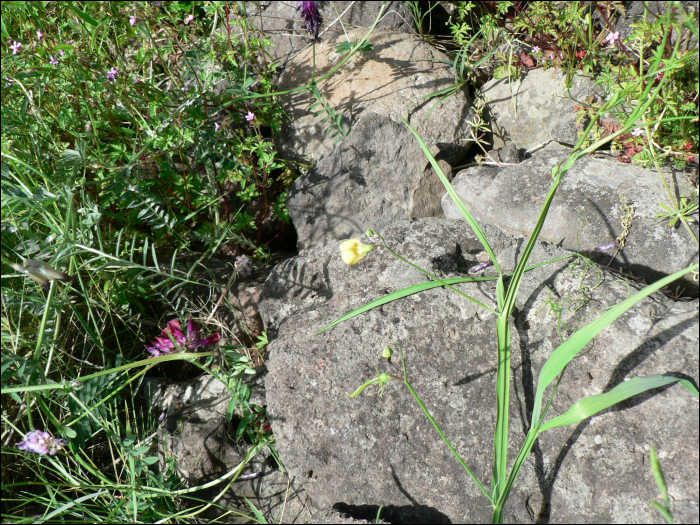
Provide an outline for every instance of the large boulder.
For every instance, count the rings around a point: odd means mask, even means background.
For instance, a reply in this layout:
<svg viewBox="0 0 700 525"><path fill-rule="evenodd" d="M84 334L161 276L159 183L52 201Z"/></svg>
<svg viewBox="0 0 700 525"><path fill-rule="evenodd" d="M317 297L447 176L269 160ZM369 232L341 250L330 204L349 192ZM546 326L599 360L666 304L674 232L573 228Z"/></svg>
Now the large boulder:
<svg viewBox="0 0 700 525"><path fill-rule="evenodd" d="M354 54L343 67L318 87L334 111L342 113L342 124L347 131L367 111L386 116L398 124L406 118L427 144L438 146L444 159L451 163L462 158L470 143L469 126L473 111L465 91L459 91L434 107L437 99L428 100L423 97L454 85L454 77L449 66L436 61L449 58L419 37L379 29L375 29L370 38L373 50ZM291 94L285 99L290 117L277 140L278 150L287 158L301 160L311 156L317 161L332 153L338 138L324 132L330 122L322 122L324 115L318 117L313 114L321 108L308 109L317 100L307 91ZM345 53L336 54L336 46L347 41L356 42L367 33L366 27L332 37L303 51L290 61L280 79L279 90L283 91L306 85L314 78L320 78L343 60Z"/></svg>
<svg viewBox="0 0 700 525"><path fill-rule="evenodd" d="M428 280L424 275L378 247L352 268L343 263L335 245L310 250L277 266L264 285L261 313L270 337L266 397L280 456L291 473L301 479L315 506L358 509L381 505L394 509L393 522L484 522L490 519L489 503L449 451L407 389L396 380L387 384L383 398L377 398L375 384L354 400L347 395L380 371L403 375L397 352L389 363L380 356L387 343L399 343L405 350L409 379L436 421L481 481L488 487L492 468L495 410L496 331L494 315L450 290L437 288L378 307L314 337L316 332L340 316L387 293ZM659 519L649 501L658 496L646 453L650 444L663 453L662 462L679 521L697 522L698 429L697 399L679 386L637 397L575 427L545 433L522 469L506 509L507 522L553 521L558 522L651 522ZM630 291L614 278L560 261L528 273L518 299L514 320L509 458L514 458L528 428L537 374L559 340L606 308L624 299ZM676 303L656 295L639 303L598 337L594 347L570 363L549 414L561 414L577 399L609 389L628 377L668 372L698 380L697 303ZM479 262L483 248L462 222L433 219L400 222L381 231L390 248L441 278L463 275ZM520 244L484 226L504 270L514 267ZM463 292L492 307L496 297L494 280L457 286ZM531 261L535 264L567 253L557 247L538 245Z"/></svg>
<svg viewBox="0 0 700 525"><path fill-rule="evenodd" d="M501 148L506 142L512 142L522 149L528 150L551 140L555 148L560 143L575 145L579 137L574 107L578 101L584 101L586 97L593 95L601 96L604 92L588 78L575 76L570 90L566 90L564 73L560 71L536 69L524 73L520 79L509 81L509 78L494 79L488 82L482 87L482 91L489 101L487 105L488 117L493 133L493 149Z"/></svg>
<svg viewBox="0 0 700 525"><path fill-rule="evenodd" d="M395 123L388 117L369 112L364 114L349 136L332 154L318 162L312 169L298 178L291 186L288 192L287 206L297 233L297 247L301 250L358 235L370 228L382 228L396 220L443 216L440 199L445 190L415 137L403 123ZM451 178L451 166L443 161L439 161L444 172Z"/></svg>
<svg viewBox="0 0 700 525"><path fill-rule="evenodd" d="M670 204L658 173L638 166L590 156L581 159L566 173L551 206L540 238L572 251L585 252L600 264L622 268L650 281L684 268L698 260L698 248L684 227L670 228L667 220L660 220L655 213L664 213L659 203ZM475 167L459 172L451 184L470 212L478 219L496 226L513 236L530 237L552 182L551 169L565 159L567 153L547 152L516 165L502 168ZM600 253L596 249L613 243L625 230L625 217L630 217L632 206L635 211L630 219L624 248L612 259L618 249L614 246ZM441 200L447 218L463 218L447 193ZM682 282L687 294L697 297L697 284L689 277ZM697 210L694 215L696 222L690 225L698 236Z"/></svg>

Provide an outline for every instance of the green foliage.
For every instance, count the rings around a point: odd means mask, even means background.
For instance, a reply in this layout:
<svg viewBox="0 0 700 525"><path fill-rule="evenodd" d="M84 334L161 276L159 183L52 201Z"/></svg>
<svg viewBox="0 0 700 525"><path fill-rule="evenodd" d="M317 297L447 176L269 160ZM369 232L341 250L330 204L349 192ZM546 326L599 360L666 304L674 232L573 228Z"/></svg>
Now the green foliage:
<svg viewBox="0 0 700 525"><path fill-rule="evenodd" d="M321 93L316 82L312 80L311 87L311 92L317 102L311 104L308 109L312 111L320 107L314 114L317 117L326 114L320 123L329 122L329 125L325 128L324 133L327 133L332 130L331 138L340 137L335 141L337 143L343 140L350 132L350 128L343 121L343 117L342 112L335 110L326 99L325 95Z"/></svg>
<svg viewBox="0 0 700 525"><path fill-rule="evenodd" d="M615 1L589 3L569 2L560 5L552 2L460 2L452 17L452 32L461 49L454 56L463 55L468 47L474 61L484 57L497 47L501 48L485 65L493 69L494 78L518 79L522 71L538 68L548 69L553 67L566 72L566 83L569 88L575 75L591 76L601 85L609 98L638 84L649 69L649 60L665 40L669 43L662 49L662 61L675 56L673 67L662 67L654 82L665 76L671 75L645 117L648 123L664 118L661 125L653 128L653 141L626 133L616 138L612 147L621 151L620 159L627 162L632 159L643 164L666 158L671 159L677 169L682 169L690 158L697 158L699 139L697 94L699 89L697 52L689 51L688 44L694 20L685 20L681 7L674 15L672 30L676 40L671 46L669 28L661 17L644 12L644 18L632 25L633 31L623 42L613 35L613 23L626 13L623 3ZM618 131L616 122L624 121L631 109L629 101L614 110L615 120L605 115L591 132L592 142ZM579 120L595 112L603 104L593 99L578 102ZM472 40L480 32L484 37L483 41ZM650 148L656 149L659 154L651 155Z"/></svg>
<svg viewBox="0 0 700 525"><path fill-rule="evenodd" d="M263 219L276 212L288 221L284 195L294 176L275 150L269 136L280 129L283 116L271 80L274 70L264 50L270 44L256 37L247 18L231 14L223 4L165 3L19 2L2 4L2 261L3 265L2 360L3 405L14 423L2 425L8 443L15 443L28 431L38 427L71 440L59 457L39 459L15 449L3 450L5 515L20 520L28 501L47 519L122 522L171 520L180 510L182 486L172 458L159 465L155 455L157 421L136 394L146 371L165 361L195 359L201 354L180 354L147 360L144 343L159 333L163 315L188 320L195 308L186 289L196 284L218 289L215 283L193 278L193 271L226 243L260 257L266 250L258 234ZM48 293L22 273L4 274L29 257L72 275L72 283L51 282ZM240 430L251 438L255 452L273 443L272 433L259 431L260 407L246 405L245 391L239 391L238 409L256 413ZM250 371L248 363L226 355L228 367L218 371L234 377ZM177 266L178 254L194 249L201 251L190 269ZM244 97L270 95L251 100Z"/></svg>
<svg viewBox="0 0 700 525"><path fill-rule="evenodd" d="M205 223L219 224L235 215L224 186L234 179L243 182L237 196L245 202L275 200L286 188L277 182L276 175L286 164L277 157L271 141L263 136L265 129L279 130L283 113L272 97L245 102L241 98L252 93L271 93L273 71L264 57L266 43L245 32L248 19L232 16L229 28L225 22L207 38L196 19L188 25L183 20L191 10L175 3L159 9L148 6L128 11L139 19L133 28L121 10L129 4L117 2L108 4L14 4L3 7L5 37L19 38L26 34L26 42L17 55L8 54L3 61L3 76L12 80L3 91L3 150L58 181L88 192L112 226L138 228L159 243L184 248L199 240L190 233ZM264 217L234 221L237 234L255 234ZM205 8L201 16L215 16L224 21L229 19L220 4ZM37 29L43 32L42 39L32 38ZM245 117L252 112L256 118L249 124ZM226 208L222 218L220 203Z"/></svg>
<svg viewBox="0 0 700 525"><path fill-rule="evenodd" d="M663 505L655 501L651 501L652 504L662 515L668 524L674 523L671 510L670 499L668 493L667 485L665 479L657 454L653 446L650 449L650 456L653 475L664 500L664 504Z"/></svg>
<svg viewBox="0 0 700 525"><path fill-rule="evenodd" d="M339 54L345 53L351 51L356 44L347 41L341 43L336 46L336 53ZM362 52L368 52L373 50L373 44L366 42L360 46L359 50Z"/></svg>

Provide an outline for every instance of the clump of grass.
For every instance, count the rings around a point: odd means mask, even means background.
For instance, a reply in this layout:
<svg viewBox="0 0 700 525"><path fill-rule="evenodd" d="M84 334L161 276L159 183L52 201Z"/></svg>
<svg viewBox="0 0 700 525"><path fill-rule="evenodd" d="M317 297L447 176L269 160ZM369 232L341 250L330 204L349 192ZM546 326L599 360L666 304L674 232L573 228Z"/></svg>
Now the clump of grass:
<svg viewBox="0 0 700 525"><path fill-rule="evenodd" d="M181 292L195 281L191 273L175 267L179 251L200 250L200 263L223 245L256 257L266 253L259 227L271 212L288 221L283 196L289 183L287 163L278 158L269 136L280 126L283 113L274 97L243 100L244 95L273 93L271 64L265 53L266 42L249 34L248 20L219 5L205 7L175 3L118 3L15 3L3 7L3 44L2 137L2 259L7 268L29 258L65 271L74 278L70 288L51 280L46 296L31 280L3 275L3 397L7 415L3 424L3 446L12 445L33 428L46 429L71 441L59 456L40 458L4 448L3 514L13 520L36 513L55 519L80 516L91 521L155 521L175 516L186 493L170 459L160 467L152 451L157 418L137 397L143 375L164 360L189 360L211 372L212 353L189 354L180 352L146 361L144 342L156 334L163 303L172 315L187 319L193 307ZM263 424L265 409L249 403L251 390L241 379L251 371L247 356L225 347L215 373L230 389L243 420L236 437L246 436L253 452L267 446L274 450L274 439ZM250 202L249 210L233 209L230 186L240 207ZM235 480L243 464L228 475Z"/></svg>
<svg viewBox="0 0 700 525"><path fill-rule="evenodd" d="M211 297L219 297L220 287L195 273L218 250L239 255L229 283L253 268L245 255L264 260L269 253L261 227L273 217L289 223L285 191L294 178L294 166L279 157L270 138L279 131L284 115L272 79L276 67L266 51L270 44L248 19L242 5L153 2L123 3L51 2L2 5L2 252L3 272L12 268L20 273L3 275L2 344L3 428L3 514L7 521L70 520L122 522L192 521L217 503L253 457L265 447L280 465L265 407L251 403L252 390L244 379L254 372L252 354L261 363L267 342L265 334L252 350L233 343L198 353L194 347L219 340L208 324L221 300L200 311L183 291L196 284L209 287ZM238 421L233 438L249 447L245 460L218 479L197 487L184 487L172 457L161 463L153 452L162 419L138 395L145 375L175 361L218 378L232 394L226 418ZM222 491L211 501L201 501L195 492L218 484ZM196 253L192 265L183 269L177 261L181 252ZM333 71L317 81L325 80L366 43L369 32ZM251 505L252 521L265 521L259 511ZM145 343L160 333L147 357ZM314 82L291 91L314 91ZM163 316L171 320L161 333Z"/></svg>

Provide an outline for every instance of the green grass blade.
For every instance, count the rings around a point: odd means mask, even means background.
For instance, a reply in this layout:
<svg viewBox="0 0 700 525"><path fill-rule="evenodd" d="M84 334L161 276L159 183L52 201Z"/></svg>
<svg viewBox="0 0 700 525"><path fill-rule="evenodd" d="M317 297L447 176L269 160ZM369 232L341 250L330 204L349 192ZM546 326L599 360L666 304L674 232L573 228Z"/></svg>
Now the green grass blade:
<svg viewBox="0 0 700 525"><path fill-rule="evenodd" d="M258 520L258 522L262 524L266 524L268 523L265 518L260 511L256 508L254 504L244 497L245 502L248 504Z"/></svg>
<svg viewBox="0 0 700 525"><path fill-rule="evenodd" d="M663 472L653 445L650 449L650 455L652 471L654 477L661 494L664 499L666 509L670 509L670 503L667 486ZM667 516L662 512L665 518ZM672 517L670 521L672 523Z"/></svg>
<svg viewBox="0 0 700 525"><path fill-rule="evenodd" d="M492 482L493 499L498 500L506 483L507 475L507 463L509 420L510 367L511 357L511 335L507 316L501 313L497 321L498 356L497 375L497 417L494 435L494 462ZM502 283L502 276L498 281Z"/></svg>
<svg viewBox="0 0 700 525"><path fill-rule="evenodd" d="M436 281L431 281L411 286L391 293L348 313L324 327L314 335L317 335L334 326L349 319L367 311L387 303L404 297L443 285L443 283ZM452 285L452 284L475 281L495 280L497 277L466 277L460 278L446 279L442 282ZM479 304L477 300L473 300Z"/></svg>
<svg viewBox="0 0 700 525"><path fill-rule="evenodd" d="M372 302L347 314L326 326L314 335L318 335L324 331L344 321L371 309L391 301L416 293L441 286L445 283L450 285L465 282L472 282L492 280L496 280L500 277L468 277L464 278L447 279L441 281L433 281L422 283L394 292ZM568 258L574 257L577 255L567 255L547 261L526 268L525 271L529 271L538 267L553 263L554 262Z"/></svg>
<svg viewBox="0 0 700 525"><path fill-rule="evenodd" d="M484 247L499 274L502 274L499 264L483 232L474 218L468 210L455 191L434 157L429 150L425 143L415 130L411 127L405 119L402 119L404 123L414 135L417 139L420 145L430 162L451 198L475 233Z"/></svg>
<svg viewBox="0 0 700 525"><path fill-rule="evenodd" d="M673 518L668 509L657 502L655 501L651 501L651 503L662 515L666 521L667 523L672 524L674 523Z"/></svg>
<svg viewBox="0 0 700 525"><path fill-rule="evenodd" d="M608 392L587 397L575 403L567 412L548 421L540 427L540 433L550 429L575 424L594 415L611 406L640 393L672 383L679 382L698 397L698 391L689 381L675 377L656 375L645 377L635 377L618 385Z"/></svg>
<svg viewBox="0 0 700 525"><path fill-rule="evenodd" d="M71 2L68 4L70 9L86 22L94 27L100 25L100 23L83 11L76 7L74 3Z"/></svg>
<svg viewBox="0 0 700 525"><path fill-rule="evenodd" d="M538 426L541 413L542 401L545 390L568 364L593 338L635 304L652 293L678 279L689 272L697 269L700 265L696 264L692 266L674 273L645 288L612 308L595 320L574 333L570 338L556 349L544 365L539 375L532 418L532 425L534 429Z"/></svg>

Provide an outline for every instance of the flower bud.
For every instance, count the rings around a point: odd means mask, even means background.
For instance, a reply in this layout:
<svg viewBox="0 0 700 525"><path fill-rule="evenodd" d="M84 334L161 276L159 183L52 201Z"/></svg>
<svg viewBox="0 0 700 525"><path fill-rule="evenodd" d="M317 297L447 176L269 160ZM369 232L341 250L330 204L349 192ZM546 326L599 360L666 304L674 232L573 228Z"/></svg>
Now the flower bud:
<svg viewBox="0 0 700 525"><path fill-rule="evenodd" d="M390 346L387 346L383 351L382 353L382 357L388 359L393 355L393 351Z"/></svg>

